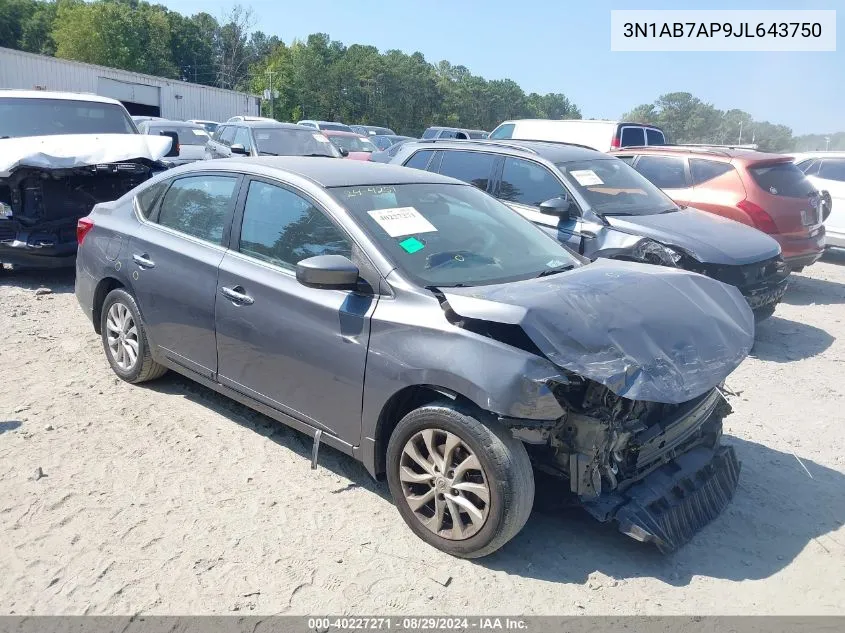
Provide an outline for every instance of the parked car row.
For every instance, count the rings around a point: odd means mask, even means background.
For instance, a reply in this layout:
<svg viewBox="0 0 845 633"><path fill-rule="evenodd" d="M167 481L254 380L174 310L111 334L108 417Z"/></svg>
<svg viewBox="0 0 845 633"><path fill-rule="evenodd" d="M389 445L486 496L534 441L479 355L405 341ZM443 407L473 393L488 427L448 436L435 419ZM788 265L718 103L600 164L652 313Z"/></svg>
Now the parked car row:
<svg viewBox="0 0 845 633"><path fill-rule="evenodd" d="M322 442L359 459L373 476L385 476L400 515L414 533L436 548L461 557L485 556L503 546L523 528L533 505L535 468L557 479L560 493L633 538L672 552L721 513L737 489L740 465L732 448L721 443L723 420L731 411L723 384L754 344L755 320L771 314L789 282L782 240L824 238L825 201L789 160L731 158L746 195L721 202L745 210L747 223L679 204L650 180L648 144L610 153L581 144L546 140L490 139L445 135L400 141L382 152L392 164L380 164L373 133L331 128L332 122L281 123L261 117L233 116L204 141L204 160L175 166L194 140L208 134L202 123L142 121L143 136L118 101L40 92L10 95L0 92L0 138L0 172L0 262L23 263L50 255L71 259L76 244L76 294L116 375L129 383L149 382L171 369L314 437L314 464ZM798 226L777 205L779 197L801 200ZM684 159L684 175L693 167L686 149L667 145L666 156ZM760 206L780 232L759 231L762 216L742 200Z"/></svg>

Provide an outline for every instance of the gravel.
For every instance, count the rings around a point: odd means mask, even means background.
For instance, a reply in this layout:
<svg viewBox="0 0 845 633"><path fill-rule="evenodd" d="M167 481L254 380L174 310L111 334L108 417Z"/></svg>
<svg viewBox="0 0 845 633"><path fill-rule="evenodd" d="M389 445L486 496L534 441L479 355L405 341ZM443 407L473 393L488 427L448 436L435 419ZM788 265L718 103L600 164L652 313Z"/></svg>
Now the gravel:
<svg viewBox="0 0 845 633"><path fill-rule="evenodd" d="M794 278L777 315L760 325L753 355L728 379L735 413L726 419L725 441L734 445L743 464L738 495L724 513L676 554L666 557L575 510L535 509L524 530L498 553L477 561L459 561L428 547L408 530L391 504L386 484L373 482L359 463L323 445L317 471L310 470L311 439L173 373L143 387L117 380L104 358L100 341L74 301L72 273L0 271L0 360L4 382L0 398L0 614L332 613L367 614L840 614L845 612L845 399L845 254L835 251ZM49 286L53 293L46 302L36 291ZM31 477L35 463L44 478Z"/></svg>

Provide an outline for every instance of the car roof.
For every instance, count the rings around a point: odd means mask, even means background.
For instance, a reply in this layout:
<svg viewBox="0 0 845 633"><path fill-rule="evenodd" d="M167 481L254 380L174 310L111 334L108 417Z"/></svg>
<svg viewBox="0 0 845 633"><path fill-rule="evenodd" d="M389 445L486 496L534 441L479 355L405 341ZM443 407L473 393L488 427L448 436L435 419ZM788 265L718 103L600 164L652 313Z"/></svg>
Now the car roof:
<svg viewBox="0 0 845 633"><path fill-rule="evenodd" d="M634 146L622 148L609 152L614 155L625 154L674 155L702 157L723 162L754 163L766 161L778 161L787 162L792 161L792 157L782 154L765 152L733 146L681 145L655 145L653 146Z"/></svg>
<svg viewBox="0 0 845 633"><path fill-rule="evenodd" d="M280 122L272 120L250 120L246 121L237 121L229 123L225 123L220 126L224 125L236 127L246 127L256 129L267 129L278 128L302 130L314 133L314 129L309 127L292 123Z"/></svg>
<svg viewBox="0 0 845 633"><path fill-rule="evenodd" d="M0 97L7 98L38 99L74 100L79 101L103 103L123 106L120 102L114 99L93 94L69 92L38 91L24 90L0 90Z"/></svg>
<svg viewBox="0 0 845 633"><path fill-rule="evenodd" d="M555 163L612 158L607 154L583 145L549 141L472 139L464 140L451 139L445 140L424 140L408 141L407 146L417 144L421 147L427 147L433 150L446 148L451 149L460 149L491 152L506 155L520 155L524 157L536 156Z"/></svg>
<svg viewBox="0 0 845 633"><path fill-rule="evenodd" d="M182 174L186 171L204 171L219 167L245 173L260 174L272 177L274 172L292 173L307 178L324 187L365 186L411 184L466 184L458 180L430 172L388 164L347 160L336 158L283 156L279 157L259 157L216 159L211 166L206 162L200 161L181 168Z"/></svg>
<svg viewBox="0 0 845 633"><path fill-rule="evenodd" d="M154 119L155 120L140 121L148 127L168 127L177 126L186 127L194 129L203 129L202 125L193 122L176 120Z"/></svg>

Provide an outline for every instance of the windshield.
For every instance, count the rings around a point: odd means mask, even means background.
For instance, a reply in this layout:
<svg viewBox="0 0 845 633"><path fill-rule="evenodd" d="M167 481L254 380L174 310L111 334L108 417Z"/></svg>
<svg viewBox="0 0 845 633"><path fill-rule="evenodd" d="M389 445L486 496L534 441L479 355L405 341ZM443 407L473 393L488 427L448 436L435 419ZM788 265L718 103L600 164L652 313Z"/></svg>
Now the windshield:
<svg viewBox="0 0 845 633"><path fill-rule="evenodd" d="M205 145L209 139L209 135L204 129L185 126L149 126L146 134L155 135L159 135L163 132L176 132L179 140L180 145Z"/></svg>
<svg viewBox="0 0 845 633"><path fill-rule="evenodd" d="M325 136L316 131L296 129L274 128L252 128L258 154L283 156L288 155L296 156L315 155L334 157L339 157L339 153L332 145Z"/></svg>
<svg viewBox="0 0 845 633"><path fill-rule="evenodd" d="M338 135L329 137L332 143L337 147L352 152L374 152L379 149L367 138L355 136L342 136Z"/></svg>
<svg viewBox="0 0 845 633"><path fill-rule="evenodd" d="M600 215L649 215L678 209L672 200L643 176L622 160L610 158L562 163L556 165L567 181L588 203L594 212Z"/></svg>
<svg viewBox="0 0 845 633"><path fill-rule="evenodd" d="M75 100L0 97L0 138L74 134L133 134L137 133L130 118L121 106L112 104Z"/></svg>
<svg viewBox="0 0 845 633"><path fill-rule="evenodd" d="M471 286L512 281L529 278L580 265L578 259L556 241L503 204L470 185L458 184L405 184L386 186L341 187L328 189L338 202L349 210L361 226L380 244L385 255L413 281L421 286Z"/></svg>

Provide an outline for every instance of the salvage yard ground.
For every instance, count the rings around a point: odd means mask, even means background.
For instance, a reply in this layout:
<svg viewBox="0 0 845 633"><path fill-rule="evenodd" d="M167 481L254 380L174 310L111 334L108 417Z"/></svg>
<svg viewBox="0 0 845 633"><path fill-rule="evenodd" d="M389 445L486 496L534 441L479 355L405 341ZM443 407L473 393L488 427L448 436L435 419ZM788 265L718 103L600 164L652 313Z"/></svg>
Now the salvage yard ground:
<svg viewBox="0 0 845 633"><path fill-rule="evenodd" d="M386 484L373 482L358 462L324 446L318 471L310 470L311 439L174 374L146 386L132 386L117 380L104 358L100 342L76 305L70 273L0 273L0 614L272 613L443 614L843 614L845 605L845 252L835 252L794 278L777 315L760 326L753 355L729 379L735 413L726 419L726 433L744 465L734 504L678 553L667 558L576 511L537 507L524 530L500 552L475 562L456 560L429 547L408 530L390 502ZM35 293L42 285L53 289L51 294Z"/></svg>

